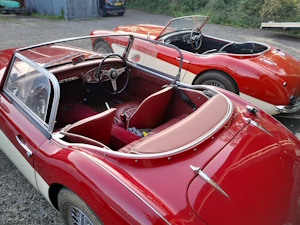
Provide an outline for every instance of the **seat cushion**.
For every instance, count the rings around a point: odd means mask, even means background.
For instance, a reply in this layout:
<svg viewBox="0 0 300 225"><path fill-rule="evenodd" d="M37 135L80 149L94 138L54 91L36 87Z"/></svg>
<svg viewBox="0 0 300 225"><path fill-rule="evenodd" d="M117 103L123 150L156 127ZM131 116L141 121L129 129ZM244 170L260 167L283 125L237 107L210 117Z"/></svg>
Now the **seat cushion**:
<svg viewBox="0 0 300 225"><path fill-rule="evenodd" d="M133 140L133 141L124 146L120 149L119 148L118 152L129 153L135 153L135 152L131 150L138 145L140 143L149 138L155 134L175 124L184 118L188 116L188 114L183 114L178 117L170 119L169 121L165 123L154 129L150 132L145 137L139 138L135 135L131 134L131 135L135 136L135 141L134 138L132 139L125 138L127 142L129 140ZM125 129L121 128L119 129L123 129L123 130Z"/></svg>
<svg viewBox="0 0 300 225"><path fill-rule="evenodd" d="M123 127L125 127L123 122L122 121L120 115L124 113L127 119L127 122L132 115L133 115L140 104L140 102L136 101L129 101L115 106L116 110L115 119L115 123L120 126Z"/></svg>
<svg viewBox="0 0 300 225"><path fill-rule="evenodd" d="M109 147L115 150L119 149L132 142L139 139L141 138L133 134L124 128L119 126L113 123L111 133L110 143Z"/></svg>
<svg viewBox="0 0 300 225"><path fill-rule="evenodd" d="M64 105L60 107L59 108L57 114L55 128L61 128L68 124L72 124L78 121L88 117L93 116L97 114L97 112L95 111L90 107L81 102L71 105Z"/></svg>

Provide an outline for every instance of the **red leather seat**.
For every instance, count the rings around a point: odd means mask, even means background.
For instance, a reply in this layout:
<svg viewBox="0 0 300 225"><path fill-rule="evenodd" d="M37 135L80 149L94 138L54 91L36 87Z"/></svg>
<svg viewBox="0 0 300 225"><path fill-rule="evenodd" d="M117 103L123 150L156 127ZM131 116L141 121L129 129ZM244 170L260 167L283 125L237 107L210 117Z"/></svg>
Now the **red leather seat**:
<svg viewBox="0 0 300 225"><path fill-rule="evenodd" d="M162 124L164 115L165 113L173 93L173 87L167 87L147 97L143 102L138 105L138 102L130 102L118 105L117 107L117 117L122 113L126 115L127 119L127 127L125 128L132 127L136 127L137 129L154 128Z"/></svg>
<svg viewBox="0 0 300 225"><path fill-rule="evenodd" d="M121 119L120 115L123 114L126 116L126 120L128 121L129 119L135 112L141 103L142 102L134 101L131 101L127 102L114 106L116 108L115 121L116 124L122 127L125 127L124 124Z"/></svg>
<svg viewBox="0 0 300 225"><path fill-rule="evenodd" d="M116 110L115 108L111 108L111 109L105 111L98 114L81 120L73 124L63 131L67 133L72 133L80 135L97 141L103 143L103 144L108 146L110 141L111 131Z"/></svg>

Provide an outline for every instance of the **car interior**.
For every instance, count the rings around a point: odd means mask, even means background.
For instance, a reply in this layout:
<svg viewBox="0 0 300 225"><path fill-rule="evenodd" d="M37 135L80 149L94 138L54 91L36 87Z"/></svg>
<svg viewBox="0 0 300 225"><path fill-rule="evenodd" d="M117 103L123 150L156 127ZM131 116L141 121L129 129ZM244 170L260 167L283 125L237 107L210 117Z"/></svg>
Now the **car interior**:
<svg viewBox="0 0 300 225"><path fill-rule="evenodd" d="M132 65L126 65L126 72L119 76L116 82L118 89L124 89L119 93L113 93L112 81L99 77L97 73L100 60L93 60L93 62L83 62L75 66L65 65L48 69L58 78L60 86L60 99L54 133L63 134L62 140L66 142L86 144L97 146L124 153L139 154L145 154L165 152L191 142L202 135L217 124L227 114L228 104L225 98L220 95L206 92L169 85L170 80L159 79L155 76ZM101 70L117 69L124 66L122 61L117 58L110 58L101 66ZM169 139L172 144L166 145L161 144ZM193 107L186 102L187 98L192 103ZM222 110L218 108L220 104L224 106ZM216 119L211 121L211 115Z"/></svg>
<svg viewBox="0 0 300 225"><path fill-rule="evenodd" d="M39 63L43 58L45 53L54 55L53 59L46 58L43 67L56 77L42 73L47 73L39 68L32 67L22 60L18 60L14 63L6 86L12 97L18 99L25 108L25 113L29 114L50 132L52 136L66 145L70 143L80 145L88 145L128 154L152 154L166 152L181 148L200 139L212 130L216 131L220 129L225 120L229 118L231 104L225 96L208 88L180 85L176 82L181 74L177 67L163 60L158 60L158 51L155 44L148 47L150 54L143 54L144 46L138 43L128 55L129 60L125 60L121 55L116 54L100 55L94 52L71 48L65 45L52 45L46 48L40 47L23 53L28 57L32 57ZM41 55L43 56L40 60L34 58ZM164 71L159 73L158 66ZM141 63L147 62L146 67ZM139 61L135 61L137 54ZM163 72L168 70L170 74Z"/></svg>
<svg viewBox="0 0 300 225"><path fill-rule="evenodd" d="M161 39L166 43L172 44L183 50L191 52L197 54L223 53L236 54L254 54L262 52L268 49L268 47L262 44L253 42L237 43L239 42L229 42L221 39L217 39L203 35L200 31L191 33L186 31L175 34L169 34ZM193 42L199 42L198 49L192 46ZM193 38L199 34L199 40Z"/></svg>

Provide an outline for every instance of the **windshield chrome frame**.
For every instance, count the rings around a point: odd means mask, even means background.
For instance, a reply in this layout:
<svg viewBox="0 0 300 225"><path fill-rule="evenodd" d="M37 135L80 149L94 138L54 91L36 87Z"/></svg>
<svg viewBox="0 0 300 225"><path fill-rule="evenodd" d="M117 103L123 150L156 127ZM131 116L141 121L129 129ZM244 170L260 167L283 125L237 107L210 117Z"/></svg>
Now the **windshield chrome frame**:
<svg viewBox="0 0 300 225"><path fill-rule="evenodd" d="M155 39L156 40L158 40L164 32L169 26L171 23L177 20L183 19L185 18L200 17L206 17L206 18L199 28L201 30L204 25L205 25L209 18L209 16L199 15L193 15L189 16L185 16L171 19L166 25L164 28ZM191 30L194 28L189 29Z"/></svg>
<svg viewBox="0 0 300 225"><path fill-rule="evenodd" d="M24 56L17 52L15 52L13 56L13 58L12 62L15 62L16 58L20 59L20 60L39 72L50 80L53 86L54 97L53 98L51 110L48 124L44 121L43 121L24 104L20 102L20 100L15 96L10 93L10 91L6 90L6 88L3 89L8 96L14 100L14 102L24 109L26 112L28 114L42 127L50 134L53 132L55 123L56 115L57 113L60 96L60 91L59 84L55 76L50 72L33 61ZM10 74L14 63L11 63L9 70L7 74ZM5 88L5 85L8 81L9 77L7 76L6 75L4 86Z"/></svg>

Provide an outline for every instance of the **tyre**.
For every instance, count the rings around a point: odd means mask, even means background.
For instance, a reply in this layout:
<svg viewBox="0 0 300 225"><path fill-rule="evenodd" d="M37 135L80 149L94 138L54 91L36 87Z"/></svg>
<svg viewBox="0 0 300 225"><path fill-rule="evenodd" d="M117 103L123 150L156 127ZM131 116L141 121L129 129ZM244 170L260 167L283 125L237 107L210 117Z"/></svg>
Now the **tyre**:
<svg viewBox="0 0 300 225"><path fill-rule="evenodd" d="M121 12L116 14L119 16L123 16L124 14L124 12Z"/></svg>
<svg viewBox="0 0 300 225"><path fill-rule="evenodd" d="M106 15L106 13L104 9L100 8L100 17L105 17Z"/></svg>
<svg viewBox="0 0 300 225"><path fill-rule="evenodd" d="M87 204L74 193L70 190L66 188L62 188L59 192L58 197L58 207L62 217L65 225L77 224L90 225L101 225L103 224L94 213L87 205Z"/></svg>
<svg viewBox="0 0 300 225"><path fill-rule="evenodd" d="M194 84L197 84L210 85L225 89L237 94L239 93L238 88L235 82L230 76L223 72L219 71L207 71L200 75L195 79Z"/></svg>
<svg viewBox="0 0 300 225"><path fill-rule="evenodd" d="M103 40L99 40L94 46L93 49L94 51L105 54L112 53L113 53L113 51L107 42Z"/></svg>

